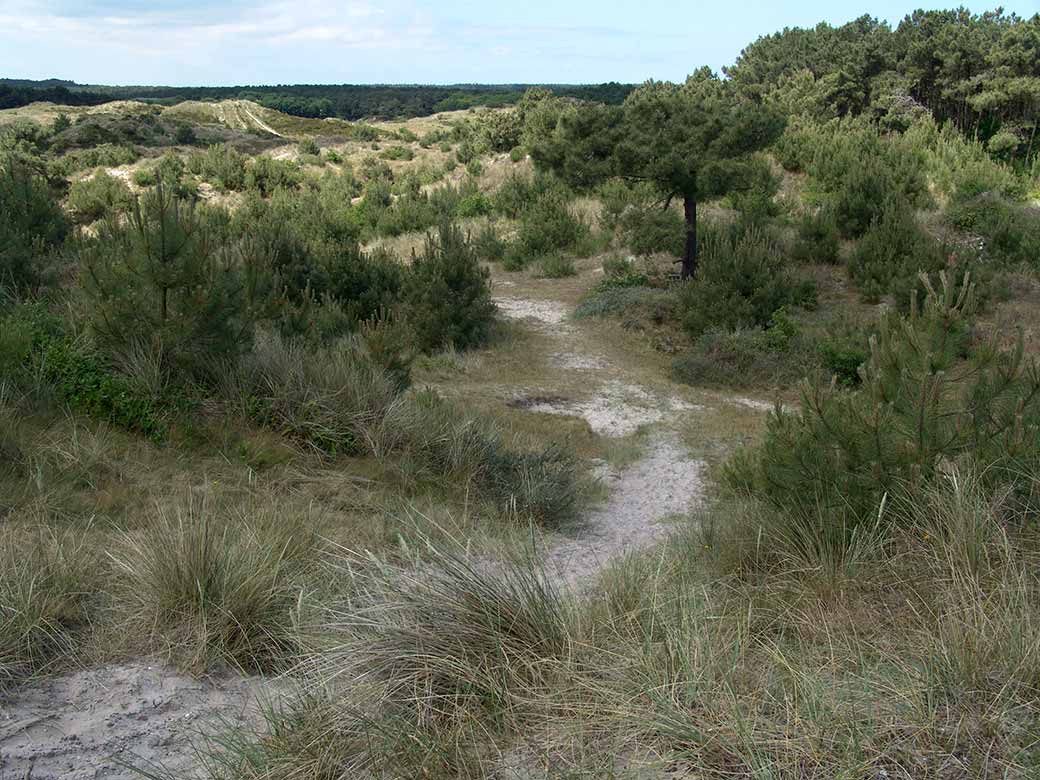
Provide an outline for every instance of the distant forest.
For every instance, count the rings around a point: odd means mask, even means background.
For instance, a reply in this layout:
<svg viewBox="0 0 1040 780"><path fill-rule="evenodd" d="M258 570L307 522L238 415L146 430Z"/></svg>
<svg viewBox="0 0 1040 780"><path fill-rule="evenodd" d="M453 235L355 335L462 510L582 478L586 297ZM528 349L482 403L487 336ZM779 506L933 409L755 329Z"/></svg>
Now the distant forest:
<svg viewBox="0 0 1040 780"><path fill-rule="evenodd" d="M81 85L74 82L50 79L43 81L0 79L0 108L15 108L38 100L68 105L96 105L115 100L139 100L164 104L193 100L247 99L291 115L312 118L335 117L352 121L367 118L406 118L479 106L494 107L515 104L530 85L457 85L435 86L413 85L301 85L210 87L170 87ZM557 95L610 104L620 104L634 87L630 85L608 83L599 85L546 85Z"/></svg>

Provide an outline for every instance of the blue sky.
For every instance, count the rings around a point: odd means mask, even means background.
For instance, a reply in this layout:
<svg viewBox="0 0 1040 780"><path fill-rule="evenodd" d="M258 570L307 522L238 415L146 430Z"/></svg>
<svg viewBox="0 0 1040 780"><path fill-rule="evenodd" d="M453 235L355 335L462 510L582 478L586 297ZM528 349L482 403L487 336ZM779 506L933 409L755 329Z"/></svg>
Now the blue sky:
<svg viewBox="0 0 1040 780"><path fill-rule="evenodd" d="M840 24L866 12L896 22L915 6L913 1L873 0L819 0L727 2L692 0L643 0L639 2L532 0L516 3L461 0L418 2L411 0L232 0L220 3L197 0L0 0L0 76L27 78L60 77L88 83L198 85L296 83L403 83L640 82L648 78L677 80L704 63L717 69L732 62L746 43L785 26L808 26L822 20ZM1028 17L1040 10L1040 0L1009 0L1004 8ZM971 9L979 12L993 6L968 2Z"/></svg>

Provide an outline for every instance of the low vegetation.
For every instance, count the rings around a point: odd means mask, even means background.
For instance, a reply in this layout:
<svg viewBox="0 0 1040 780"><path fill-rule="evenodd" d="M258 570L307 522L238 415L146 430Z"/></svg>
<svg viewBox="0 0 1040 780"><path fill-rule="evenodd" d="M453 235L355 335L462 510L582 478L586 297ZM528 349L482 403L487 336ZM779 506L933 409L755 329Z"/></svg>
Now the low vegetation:
<svg viewBox="0 0 1040 780"><path fill-rule="evenodd" d="M1037 533L1040 378L1034 334L1040 230L1034 94L1039 18L918 11L894 28L865 16L840 28L789 29L751 44L723 79L703 68L681 84L544 89L284 87L190 95L256 101L281 134L215 123L213 103L161 104L188 93L155 88L156 104L103 113L88 107L121 93L66 86L60 114L0 125L0 680L5 695L72 666L147 655L194 674L280 674L306 692L264 709L256 728L218 734L199 756L211 778L475 777L1032 778L1040 758L1040 537ZM695 441L710 483L692 516L669 518L667 540L590 566L575 588L550 567L553 551L582 544L590 509L664 433L679 446ZM612 439L565 412L584 404L618 405L614 384L672 410L664 421ZM481 109L416 121L347 124L332 117L390 117L472 107ZM605 346L593 369L565 350L593 342ZM536 386L554 366L567 378L566 397ZM0 86L0 99L22 105L38 86ZM601 466L622 476L595 484Z"/></svg>

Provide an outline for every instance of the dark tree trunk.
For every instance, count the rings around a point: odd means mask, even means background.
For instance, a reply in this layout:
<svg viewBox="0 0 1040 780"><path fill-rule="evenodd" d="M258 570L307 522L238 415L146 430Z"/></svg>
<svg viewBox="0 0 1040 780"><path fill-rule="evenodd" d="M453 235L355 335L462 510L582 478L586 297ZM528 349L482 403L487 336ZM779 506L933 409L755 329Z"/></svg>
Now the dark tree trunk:
<svg viewBox="0 0 1040 780"><path fill-rule="evenodd" d="M694 197L687 195L684 199L684 210L686 229L686 239L682 265L681 277L685 280L694 277L697 271L698 255L697 228L697 203Z"/></svg>

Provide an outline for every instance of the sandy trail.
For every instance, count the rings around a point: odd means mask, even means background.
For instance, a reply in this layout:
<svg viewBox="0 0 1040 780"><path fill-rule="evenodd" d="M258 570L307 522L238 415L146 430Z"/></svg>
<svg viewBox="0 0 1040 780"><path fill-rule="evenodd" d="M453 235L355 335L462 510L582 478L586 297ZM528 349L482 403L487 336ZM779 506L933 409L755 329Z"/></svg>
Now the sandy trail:
<svg viewBox="0 0 1040 780"><path fill-rule="evenodd" d="M0 700L0 778L43 780L85 780L89 779L126 780L142 778L128 764L147 769L162 766L178 778L192 778L198 763L191 743L201 732L218 729L224 724L241 724L258 719L258 697L276 692L277 682L231 675L199 680L177 673L164 665L140 661L122 664L110 664L55 677L19 690L7 701Z"/></svg>
<svg viewBox="0 0 1040 780"><path fill-rule="evenodd" d="M143 767L162 765L178 778L198 777L198 763L192 743L201 733L219 731L223 725L259 722L258 696L285 696L288 684L233 675L197 680L147 660L102 666L58 676L16 690L5 700L0 698L0 777L39 780L85 780L92 778L123 780L140 777L127 764ZM575 370L587 377L588 397L583 400L555 399L552 386L515 389L520 406L536 412L583 417L594 431L606 437L625 436L640 428L648 431L644 455L627 466L604 475L610 490L605 504L591 512L575 537L557 538L545 552L546 570L566 587L581 587L594 582L596 573L613 558L657 543L668 533L667 519L690 511L702 499L704 462L691 457L669 426L678 415L695 413L700 407L640 384L639 377L577 339L582 325L570 320L570 307L558 301L515 297L496 300L504 316L550 335L555 343L547 358L561 382Z"/></svg>
<svg viewBox="0 0 1040 780"><path fill-rule="evenodd" d="M556 395L550 385L518 395L509 405L535 412L583 418L597 435L609 437L627 436L641 429L650 431L644 455L635 462L606 476L609 494L606 504L590 513L577 537L556 542L547 549L545 560L546 572L570 588L594 583L596 573L613 558L654 545L669 532L665 519L690 512L703 497L705 463L692 457L667 427L678 415L694 413L703 407L642 385L604 355L586 350L584 342L573 338L580 325L569 319L571 311L563 302L500 296L495 300L504 316L536 329L558 342L549 362L561 373L581 371L593 389L585 398L571 399Z"/></svg>

